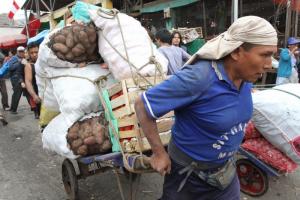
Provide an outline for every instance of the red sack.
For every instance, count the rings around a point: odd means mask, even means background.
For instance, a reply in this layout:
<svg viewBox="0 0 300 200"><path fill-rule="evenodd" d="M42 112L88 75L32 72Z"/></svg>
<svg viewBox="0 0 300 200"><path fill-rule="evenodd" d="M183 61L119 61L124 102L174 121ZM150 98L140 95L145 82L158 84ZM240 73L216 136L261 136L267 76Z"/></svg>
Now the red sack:
<svg viewBox="0 0 300 200"><path fill-rule="evenodd" d="M244 149L248 150L255 155L261 160L282 172L291 172L295 171L298 166L297 164L277 149L265 139L263 138L257 138L253 139L249 139L247 140L241 145Z"/></svg>
<svg viewBox="0 0 300 200"><path fill-rule="evenodd" d="M245 134L244 139L247 140L247 139L260 138L261 136L260 132L256 129L252 121L249 121L249 122L246 127L245 130Z"/></svg>

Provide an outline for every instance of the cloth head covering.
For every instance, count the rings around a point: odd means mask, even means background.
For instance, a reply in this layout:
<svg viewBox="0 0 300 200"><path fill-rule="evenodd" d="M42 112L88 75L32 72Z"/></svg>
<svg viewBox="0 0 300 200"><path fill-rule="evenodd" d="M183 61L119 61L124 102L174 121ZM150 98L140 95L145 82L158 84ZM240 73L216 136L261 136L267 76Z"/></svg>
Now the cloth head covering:
<svg viewBox="0 0 300 200"><path fill-rule="evenodd" d="M238 19L224 32L215 38L211 39L206 43L188 60L186 64L190 64L198 58L214 60L220 59L224 57L232 52L244 43L247 43L261 45L277 45L278 40L276 31L270 23L264 19L256 16L246 16Z"/></svg>

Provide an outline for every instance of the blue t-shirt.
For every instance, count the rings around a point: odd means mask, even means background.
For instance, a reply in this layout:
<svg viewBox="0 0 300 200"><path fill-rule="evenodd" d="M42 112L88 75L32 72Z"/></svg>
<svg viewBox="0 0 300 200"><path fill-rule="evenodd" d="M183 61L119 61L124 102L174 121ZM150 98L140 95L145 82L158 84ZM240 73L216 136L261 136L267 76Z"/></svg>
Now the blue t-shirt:
<svg viewBox="0 0 300 200"><path fill-rule="evenodd" d="M143 93L142 98L148 115L154 118L158 118L172 110L175 110L175 122L172 128L172 139L176 146L195 160L216 163L222 163L229 159L237 150L243 138L245 125L251 119L253 108L251 93L252 83L243 82L239 90L228 77L223 66L223 61L219 61L215 67L212 66L212 61L202 60L194 64L185 67L167 80Z"/></svg>

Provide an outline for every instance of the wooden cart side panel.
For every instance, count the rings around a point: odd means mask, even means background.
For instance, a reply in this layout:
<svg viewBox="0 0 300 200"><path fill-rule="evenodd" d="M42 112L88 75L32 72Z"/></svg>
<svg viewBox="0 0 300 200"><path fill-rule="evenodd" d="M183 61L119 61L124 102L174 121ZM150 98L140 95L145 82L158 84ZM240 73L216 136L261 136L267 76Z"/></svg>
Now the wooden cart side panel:
<svg viewBox="0 0 300 200"><path fill-rule="evenodd" d="M112 109L114 109L123 105L125 105L126 101L126 97L123 95L120 96L112 100L111 101L111 105Z"/></svg>
<svg viewBox="0 0 300 200"><path fill-rule="evenodd" d="M165 132L160 134L160 138L164 146L165 146L169 143L171 136L171 132L169 131L167 132ZM142 138L143 147L142 151L146 151L151 150L151 147L147 139L146 138ZM134 147L137 152L141 151L140 147L138 147L140 146L136 144Z"/></svg>
<svg viewBox="0 0 300 200"><path fill-rule="evenodd" d="M122 90L122 84L123 83L119 82L115 84L114 84L107 89L108 91L109 97L110 97L116 94Z"/></svg>
<svg viewBox="0 0 300 200"><path fill-rule="evenodd" d="M128 138L132 138L137 136L139 129L139 128L135 129L126 131L119 131L120 137L120 139Z"/></svg>

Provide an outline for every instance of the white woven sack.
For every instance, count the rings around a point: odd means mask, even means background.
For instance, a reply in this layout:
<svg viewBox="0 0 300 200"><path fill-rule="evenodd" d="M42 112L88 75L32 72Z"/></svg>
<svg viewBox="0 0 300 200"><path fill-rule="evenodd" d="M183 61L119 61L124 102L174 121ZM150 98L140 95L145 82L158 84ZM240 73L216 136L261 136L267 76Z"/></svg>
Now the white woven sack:
<svg viewBox="0 0 300 200"><path fill-rule="evenodd" d="M295 162L300 165L300 84L287 84L283 85L277 86L271 89L253 93L253 101L254 109L253 116L252 120L255 126L267 140L284 153Z"/></svg>
<svg viewBox="0 0 300 200"><path fill-rule="evenodd" d="M58 102L60 111L61 114L51 121L44 130L42 139L44 148L55 152L69 158L73 158L73 154L67 146L66 136L67 134L67 130L77 121L89 113L97 112L103 110L99 96L99 91L93 82L99 77L108 75L110 71L100 68L100 66L96 64L92 64L82 68L59 68L47 67L48 75L51 75L51 80L54 95ZM111 75L108 82L104 83L109 85L114 81ZM61 78L54 78L59 77Z"/></svg>
<svg viewBox="0 0 300 200"><path fill-rule="evenodd" d="M122 13L117 13L120 23L120 27L119 25L117 17L113 17L101 12L101 17L97 11L98 10L89 10L91 18L99 29L98 34L99 38L98 41L99 53L108 65L110 70L116 79L120 80L130 78L132 77L130 64L124 59L122 57L126 58L135 66L139 69L150 61L149 60L152 55L151 51L153 50L153 53L157 61L161 64L163 72L167 73L168 60L159 52L157 50L152 43L146 30L141 26L140 22L135 19L134 18ZM144 76L155 76L155 64L149 64L139 72ZM133 75L136 75L136 70L133 68ZM122 56L121 56L115 51L117 50ZM123 37L125 41L125 47L123 41ZM111 45L106 41L108 40L111 44ZM125 49L127 49L127 55L125 50Z"/></svg>

